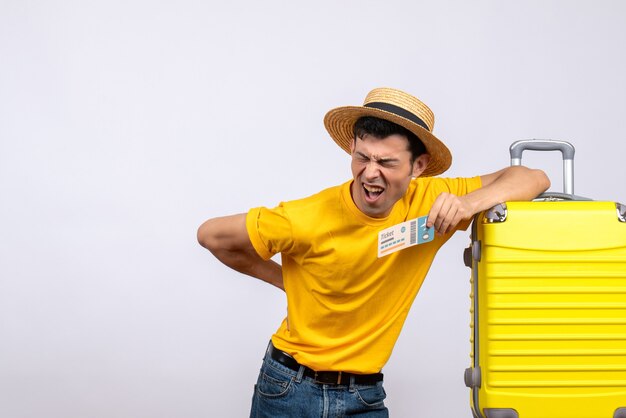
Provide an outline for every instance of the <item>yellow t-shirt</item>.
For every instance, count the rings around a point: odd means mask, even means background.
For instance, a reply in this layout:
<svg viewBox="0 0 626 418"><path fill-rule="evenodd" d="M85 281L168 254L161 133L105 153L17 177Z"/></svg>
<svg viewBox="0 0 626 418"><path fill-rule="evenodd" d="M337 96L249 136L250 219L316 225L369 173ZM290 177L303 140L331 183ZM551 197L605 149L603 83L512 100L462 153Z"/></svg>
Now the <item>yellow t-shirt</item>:
<svg viewBox="0 0 626 418"><path fill-rule="evenodd" d="M274 209L254 208L248 212L246 220L247 230L254 248L262 258L267 259L281 252L283 278L288 304L287 316L272 338L273 345L294 357L298 362L318 371L340 371L358 373L374 373L380 371L390 356L413 301L429 269L437 251L450 236L437 236L431 242L411 247L380 258L377 257L378 234L381 230L408 220L427 215L436 197L442 192L463 195L481 187L480 178L419 178L412 181L405 196L395 204L387 218L371 218L362 213L353 202L350 192L351 181L325 190L307 198L282 203ZM470 220L457 225L457 229L467 229Z"/></svg>

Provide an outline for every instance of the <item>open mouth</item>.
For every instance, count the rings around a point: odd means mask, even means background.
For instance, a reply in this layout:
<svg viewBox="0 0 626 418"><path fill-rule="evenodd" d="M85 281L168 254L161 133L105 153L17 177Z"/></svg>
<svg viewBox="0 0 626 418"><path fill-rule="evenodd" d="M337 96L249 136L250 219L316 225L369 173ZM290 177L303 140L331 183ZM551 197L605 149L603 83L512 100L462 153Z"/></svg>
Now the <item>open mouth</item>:
<svg viewBox="0 0 626 418"><path fill-rule="evenodd" d="M372 202L378 199L384 191L385 189L382 187L373 185L369 185L363 184L364 193L367 200L371 202Z"/></svg>

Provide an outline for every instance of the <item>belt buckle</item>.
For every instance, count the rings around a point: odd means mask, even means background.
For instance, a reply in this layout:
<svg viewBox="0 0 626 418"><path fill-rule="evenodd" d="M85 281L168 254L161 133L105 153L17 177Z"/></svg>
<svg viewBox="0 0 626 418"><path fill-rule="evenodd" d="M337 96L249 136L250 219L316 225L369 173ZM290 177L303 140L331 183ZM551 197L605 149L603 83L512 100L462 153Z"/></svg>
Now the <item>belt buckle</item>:
<svg viewBox="0 0 626 418"><path fill-rule="evenodd" d="M342 371L335 372L337 373L337 381L335 382L329 381L329 379L323 380L318 380L319 373L316 370L314 374L314 379L315 383L320 384L333 384L340 385L341 383L342 375Z"/></svg>

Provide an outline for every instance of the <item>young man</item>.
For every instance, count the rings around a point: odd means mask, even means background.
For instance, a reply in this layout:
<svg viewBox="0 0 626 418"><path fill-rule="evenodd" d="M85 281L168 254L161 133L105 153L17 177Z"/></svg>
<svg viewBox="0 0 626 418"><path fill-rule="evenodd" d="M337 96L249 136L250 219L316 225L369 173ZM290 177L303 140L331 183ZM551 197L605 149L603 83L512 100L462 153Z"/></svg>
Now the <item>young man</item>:
<svg viewBox="0 0 626 418"><path fill-rule="evenodd" d="M451 165L451 156L446 146L431 133L435 117L428 107L416 98L399 90L380 88L369 92L363 106L351 106L332 109L325 117L325 126L336 143L352 157L352 180L304 199L282 203L274 209L253 208L248 213L207 220L198 230L198 241L221 261L235 270L265 281L286 291L288 306L287 316L271 339L255 389L250 417L328 417L357 415L365 417L387 417L381 371L390 356L412 303L438 250L457 229L467 229L473 215L503 201L532 199L549 187L549 181L543 172L522 167L509 167L494 173L472 178L435 178ZM433 226L437 233L433 240L384 255L379 254L379 238L383 230L406 221L427 215L427 227ZM282 266L270 259L281 252Z"/></svg>

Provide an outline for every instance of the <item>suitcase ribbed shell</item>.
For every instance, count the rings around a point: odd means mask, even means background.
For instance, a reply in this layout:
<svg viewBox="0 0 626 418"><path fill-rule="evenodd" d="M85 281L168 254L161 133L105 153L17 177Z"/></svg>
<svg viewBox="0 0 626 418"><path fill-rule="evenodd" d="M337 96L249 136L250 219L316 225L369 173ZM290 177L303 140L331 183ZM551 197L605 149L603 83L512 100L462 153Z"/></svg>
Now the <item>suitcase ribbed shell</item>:
<svg viewBox="0 0 626 418"><path fill-rule="evenodd" d="M618 408L626 408L626 223L618 221L615 202L562 201L558 202L507 202L507 218L502 222L486 222L484 213L475 220L475 240L480 242L480 261L473 262L472 311L478 314L472 320L472 363L481 370L481 387L473 394L472 401L483 414L485 409L514 409L521 418L613 418Z"/></svg>

